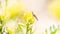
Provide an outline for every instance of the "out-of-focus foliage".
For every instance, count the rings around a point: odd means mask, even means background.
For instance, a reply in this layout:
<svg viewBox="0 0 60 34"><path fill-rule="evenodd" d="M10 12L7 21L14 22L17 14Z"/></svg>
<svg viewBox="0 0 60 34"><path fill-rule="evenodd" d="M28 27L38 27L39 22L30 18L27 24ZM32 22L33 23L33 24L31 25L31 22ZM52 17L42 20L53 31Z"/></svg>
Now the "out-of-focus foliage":
<svg viewBox="0 0 60 34"><path fill-rule="evenodd" d="M45 32L42 33L44 34L57 34L58 31L60 31L60 26L58 24L57 28L54 24L53 26L50 26L47 30L46 28Z"/></svg>

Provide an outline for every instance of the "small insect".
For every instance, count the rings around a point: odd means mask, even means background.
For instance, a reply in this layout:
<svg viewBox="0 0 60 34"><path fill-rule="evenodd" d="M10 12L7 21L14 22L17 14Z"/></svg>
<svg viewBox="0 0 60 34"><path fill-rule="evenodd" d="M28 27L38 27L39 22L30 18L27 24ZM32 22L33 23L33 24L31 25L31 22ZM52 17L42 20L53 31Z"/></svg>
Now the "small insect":
<svg viewBox="0 0 60 34"><path fill-rule="evenodd" d="M37 16L32 12L33 16L38 20Z"/></svg>

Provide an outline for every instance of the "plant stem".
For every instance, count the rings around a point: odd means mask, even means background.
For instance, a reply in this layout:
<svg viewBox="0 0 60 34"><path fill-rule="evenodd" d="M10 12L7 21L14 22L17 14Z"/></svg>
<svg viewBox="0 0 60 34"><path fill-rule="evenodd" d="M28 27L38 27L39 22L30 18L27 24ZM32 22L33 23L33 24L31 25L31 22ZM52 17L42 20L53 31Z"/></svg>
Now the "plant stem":
<svg viewBox="0 0 60 34"><path fill-rule="evenodd" d="M8 4L8 0L4 0L6 1L6 8Z"/></svg>
<svg viewBox="0 0 60 34"><path fill-rule="evenodd" d="M27 22L26 27L27 25L26 30L26 34L28 34L28 29L29 31L28 27L29 29L29 24Z"/></svg>
<svg viewBox="0 0 60 34"><path fill-rule="evenodd" d="M30 29L30 34L32 34L32 26Z"/></svg>

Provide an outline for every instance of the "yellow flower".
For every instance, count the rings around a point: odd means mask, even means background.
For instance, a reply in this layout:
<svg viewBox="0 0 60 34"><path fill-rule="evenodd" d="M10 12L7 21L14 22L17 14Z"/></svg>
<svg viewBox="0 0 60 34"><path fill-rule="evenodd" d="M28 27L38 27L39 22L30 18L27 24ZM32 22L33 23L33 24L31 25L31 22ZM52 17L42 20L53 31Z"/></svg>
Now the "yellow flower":
<svg viewBox="0 0 60 34"><path fill-rule="evenodd" d="M22 14L23 12L23 11L20 5L16 4L13 4L9 7L8 8L7 6L6 13L7 18L13 18L17 16Z"/></svg>
<svg viewBox="0 0 60 34"><path fill-rule="evenodd" d="M4 20L4 16L2 15L0 15L1 20Z"/></svg>
<svg viewBox="0 0 60 34"><path fill-rule="evenodd" d="M54 1L50 3L49 8L50 11L53 17L54 19L54 17L58 19L60 19L60 0L54 0Z"/></svg>
<svg viewBox="0 0 60 34"><path fill-rule="evenodd" d="M13 30L9 28L7 28L7 32L10 34L15 34Z"/></svg>
<svg viewBox="0 0 60 34"><path fill-rule="evenodd" d="M26 12L25 11L23 19L26 21L28 21L31 25L34 21L34 17L32 13L33 12L28 12L30 11Z"/></svg>

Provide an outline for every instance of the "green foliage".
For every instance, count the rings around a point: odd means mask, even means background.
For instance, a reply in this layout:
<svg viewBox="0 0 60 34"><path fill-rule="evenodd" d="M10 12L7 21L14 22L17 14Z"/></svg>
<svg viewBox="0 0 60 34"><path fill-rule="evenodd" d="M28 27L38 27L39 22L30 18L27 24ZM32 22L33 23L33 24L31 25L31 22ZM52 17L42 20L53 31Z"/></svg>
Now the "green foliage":
<svg viewBox="0 0 60 34"><path fill-rule="evenodd" d="M54 26L50 26L50 34L56 34L57 30L57 28L53 25Z"/></svg>
<svg viewBox="0 0 60 34"><path fill-rule="evenodd" d="M45 29L45 34L56 34L56 32L60 30L60 26L57 26L57 27L54 25L53 25L48 28L50 29Z"/></svg>

